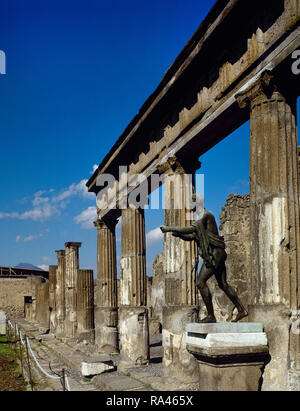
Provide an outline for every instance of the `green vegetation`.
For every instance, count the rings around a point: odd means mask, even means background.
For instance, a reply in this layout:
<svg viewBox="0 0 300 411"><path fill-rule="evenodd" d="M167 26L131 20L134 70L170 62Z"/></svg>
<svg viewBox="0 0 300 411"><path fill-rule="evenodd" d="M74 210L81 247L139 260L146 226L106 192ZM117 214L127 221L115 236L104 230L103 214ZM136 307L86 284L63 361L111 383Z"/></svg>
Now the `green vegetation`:
<svg viewBox="0 0 300 411"><path fill-rule="evenodd" d="M15 352L15 347L14 343L8 340L6 336L0 335L0 391L25 391L25 385L24 380L21 374Z"/></svg>

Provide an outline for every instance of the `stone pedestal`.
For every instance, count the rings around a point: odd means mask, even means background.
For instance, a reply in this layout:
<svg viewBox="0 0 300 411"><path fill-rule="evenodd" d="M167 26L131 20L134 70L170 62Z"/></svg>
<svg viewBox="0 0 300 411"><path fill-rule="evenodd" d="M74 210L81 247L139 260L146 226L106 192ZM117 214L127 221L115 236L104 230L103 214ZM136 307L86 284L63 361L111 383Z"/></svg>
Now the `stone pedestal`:
<svg viewBox="0 0 300 411"><path fill-rule="evenodd" d="M146 307L139 307L121 306L119 312L119 325L120 347L121 347L120 354L120 363L117 370L123 370L137 366L146 365L149 363L149 338L148 315L148 311Z"/></svg>
<svg viewBox="0 0 300 411"><path fill-rule="evenodd" d="M199 308L196 306L165 306L163 309L162 339L163 349L163 375L167 378L177 379L185 383L193 383L197 382L199 378L197 361L195 359L187 350L186 345L186 324L198 320L198 316Z"/></svg>
<svg viewBox="0 0 300 411"><path fill-rule="evenodd" d="M269 359L269 354L267 338L260 323L228 323L206 324L196 323L187 325L186 341L188 350L198 362L199 370L199 391L257 391L261 389L264 367Z"/></svg>
<svg viewBox="0 0 300 411"><path fill-rule="evenodd" d="M117 308L111 307L95 307L94 316L95 314L95 343L97 347L98 352L109 353L119 353L118 342L118 331L117 327L118 321L118 312Z"/></svg>

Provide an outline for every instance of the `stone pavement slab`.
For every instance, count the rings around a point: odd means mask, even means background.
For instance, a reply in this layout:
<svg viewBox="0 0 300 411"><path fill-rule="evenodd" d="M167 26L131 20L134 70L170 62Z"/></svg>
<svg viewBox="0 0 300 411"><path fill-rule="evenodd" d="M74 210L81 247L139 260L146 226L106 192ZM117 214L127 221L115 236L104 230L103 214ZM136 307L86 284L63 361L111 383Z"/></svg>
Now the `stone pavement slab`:
<svg viewBox="0 0 300 411"><path fill-rule="evenodd" d="M150 389L144 383L133 378L129 376L123 375L119 373L113 373L109 374L105 374L94 377L92 381L94 384L102 390L115 391L122 391L143 390L147 391Z"/></svg>

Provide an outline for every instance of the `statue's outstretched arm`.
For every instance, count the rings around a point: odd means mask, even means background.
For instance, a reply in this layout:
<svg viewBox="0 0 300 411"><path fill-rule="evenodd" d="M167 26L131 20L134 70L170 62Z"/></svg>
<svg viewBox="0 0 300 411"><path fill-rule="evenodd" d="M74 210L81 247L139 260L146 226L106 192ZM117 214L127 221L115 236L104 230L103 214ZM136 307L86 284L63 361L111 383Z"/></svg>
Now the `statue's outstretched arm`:
<svg viewBox="0 0 300 411"><path fill-rule="evenodd" d="M172 232L172 233L187 234L187 235L191 234L196 233L196 228L193 226L184 227L176 226L161 226L160 228L163 233Z"/></svg>

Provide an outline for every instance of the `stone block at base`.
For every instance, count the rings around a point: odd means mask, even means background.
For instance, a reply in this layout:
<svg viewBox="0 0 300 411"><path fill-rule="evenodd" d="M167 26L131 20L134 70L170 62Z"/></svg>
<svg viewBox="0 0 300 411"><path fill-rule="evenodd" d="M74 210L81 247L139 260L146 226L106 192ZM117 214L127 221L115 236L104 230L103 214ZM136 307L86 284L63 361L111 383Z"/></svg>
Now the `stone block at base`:
<svg viewBox="0 0 300 411"><path fill-rule="evenodd" d="M84 362L81 362L81 374L84 376L93 376L101 374L108 371L113 371L115 368L112 361L110 359L108 355L107 358L95 359L90 359Z"/></svg>
<svg viewBox="0 0 300 411"><path fill-rule="evenodd" d="M258 331L263 329L261 325L247 324L249 325L235 324L231 327L231 323L225 325L215 324L187 324L187 350L195 357L198 362L199 370L199 391L255 391L260 390L264 366L269 358L269 354L266 334ZM203 331L214 331L210 334L204 333ZM233 329L242 332L232 332Z"/></svg>

